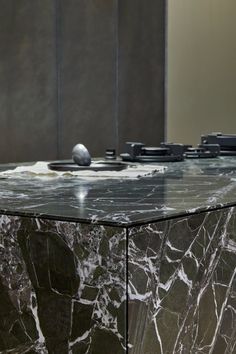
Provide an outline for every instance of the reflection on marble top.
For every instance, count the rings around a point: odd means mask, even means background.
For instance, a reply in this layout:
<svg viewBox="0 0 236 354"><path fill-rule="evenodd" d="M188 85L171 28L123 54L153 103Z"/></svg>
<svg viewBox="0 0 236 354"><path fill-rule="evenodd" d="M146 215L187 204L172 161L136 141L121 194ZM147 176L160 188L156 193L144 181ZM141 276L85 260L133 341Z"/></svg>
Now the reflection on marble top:
<svg viewBox="0 0 236 354"><path fill-rule="evenodd" d="M97 222L103 224L128 226L141 224L177 216L194 213L200 211L209 210L229 205L236 205L236 158L221 158L215 159L191 160L175 163L166 163L167 168L166 172L150 177L145 177L134 180L85 180L77 177L44 179L35 177L13 178L0 178L0 213L17 215L53 218L60 220L71 220L83 222ZM1 165L0 170L8 169L16 166L10 165Z"/></svg>

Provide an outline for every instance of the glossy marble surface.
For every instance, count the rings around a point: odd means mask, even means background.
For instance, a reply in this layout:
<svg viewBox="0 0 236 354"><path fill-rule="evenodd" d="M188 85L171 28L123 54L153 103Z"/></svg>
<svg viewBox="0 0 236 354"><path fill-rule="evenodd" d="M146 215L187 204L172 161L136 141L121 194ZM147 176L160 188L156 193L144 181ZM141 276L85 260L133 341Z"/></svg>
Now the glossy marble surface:
<svg viewBox="0 0 236 354"><path fill-rule="evenodd" d="M129 354L236 354L236 208L228 208L220 210L203 213L137 227L129 229L128 268L128 290Z"/></svg>
<svg viewBox="0 0 236 354"><path fill-rule="evenodd" d="M0 214L7 213L13 215L36 216L81 222L97 222L102 224L130 226L193 213L197 211L209 210L224 206L236 204L236 158L222 158L202 160L187 160L183 162L165 164L167 168L166 172L150 177L146 177L133 180L126 179L114 180L89 180L71 177L65 178L47 178L29 177L0 179ZM9 169L9 165L1 165L1 170Z"/></svg>
<svg viewBox="0 0 236 354"><path fill-rule="evenodd" d="M219 210L181 217L129 228L115 227L11 216L0 216L0 353L37 354L198 354L235 354L236 350L236 208L231 207Z"/></svg>
<svg viewBox="0 0 236 354"><path fill-rule="evenodd" d="M126 231L121 228L106 227L98 225L89 225L55 221L25 218L4 215L0 217L0 353L31 354L111 354L111 347L114 354L126 354Z"/></svg>
<svg viewBox="0 0 236 354"><path fill-rule="evenodd" d="M236 354L236 207L229 204L236 205L236 159L222 158L213 160L188 160L182 163L170 164L163 174L131 180L87 180L71 177L53 178L25 177L0 179L0 291L0 352L26 354L112 354L132 354Z"/></svg>

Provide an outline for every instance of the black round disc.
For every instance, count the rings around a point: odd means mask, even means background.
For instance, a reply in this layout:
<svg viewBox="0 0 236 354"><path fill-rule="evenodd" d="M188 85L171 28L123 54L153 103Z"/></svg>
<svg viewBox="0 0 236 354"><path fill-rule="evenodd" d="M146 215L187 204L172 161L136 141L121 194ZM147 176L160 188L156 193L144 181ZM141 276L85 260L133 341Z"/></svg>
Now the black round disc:
<svg viewBox="0 0 236 354"><path fill-rule="evenodd" d="M216 158L218 155L217 154L206 151L207 152L191 151L193 152L188 151L186 152L185 153L185 157L190 159L193 158L191 159L197 158L195 159L204 158Z"/></svg>
<svg viewBox="0 0 236 354"><path fill-rule="evenodd" d="M125 153L120 155L123 161L131 162L148 163L153 163L168 162L172 162L181 161L183 160L182 156L168 155L159 156L151 155L149 156L145 155L141 155L133 157L132 157L128 154Z"/></svg>
<svg viewBox="0 0 236 354"><path fill-rule="evenodd" d="M142 150L142 155L149 156L161 156L166 155L169 151L169 149L168 148L152 147L143 147Z"/></svg>
<svg viewBox="0 0 236 354"><path fill-rule="evenodd" d="M50 163L48 164L48 168L54 171L66 172L67 171L120 171L125 169L129 166L128 165L121 162L111 163L113 162L107 162L103 161L105 162L95 162L93 163L89 166L80 166L72 162L70 163L56 162Z"/></svg>
<svg viewBox="0 0 236 354"><path fill-rule="evenodd" d="M220 152L220 156L236 156L236 151L234 150L221 150Z"/></svg>

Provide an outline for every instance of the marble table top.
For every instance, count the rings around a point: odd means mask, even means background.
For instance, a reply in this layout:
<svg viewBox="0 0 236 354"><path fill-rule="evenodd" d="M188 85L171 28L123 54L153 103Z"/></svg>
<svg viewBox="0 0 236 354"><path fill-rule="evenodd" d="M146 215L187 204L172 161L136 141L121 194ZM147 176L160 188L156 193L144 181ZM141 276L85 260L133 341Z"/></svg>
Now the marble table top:
<svg viewBox="0 0 236 354"><path fill-rule="evenodd" d="M19 178L8 178L0 177L0 213L3 214L36 217L43 217L52 219L94 223L126 227L132 226L209 210L213 210L232 205L236 205L236 157L221 157L216 159L188 160L181 162L161 164L167 167L166 171L150 177L143 177L133 180L124 178L119 180L115 179L90 180L82 179L77 177L44 178L26 176ZM0 171L15 167L15 165L0 165Z"/></svg>

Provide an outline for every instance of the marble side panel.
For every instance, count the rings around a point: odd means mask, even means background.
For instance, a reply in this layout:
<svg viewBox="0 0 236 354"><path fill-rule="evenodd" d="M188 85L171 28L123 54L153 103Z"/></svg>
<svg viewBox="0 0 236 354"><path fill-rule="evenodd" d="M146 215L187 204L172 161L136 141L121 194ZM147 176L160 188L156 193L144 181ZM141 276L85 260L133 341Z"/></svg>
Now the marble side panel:
<svg viewBox="0 0 236 354"><path fill-rule="evenodd" d="M128 315L129 325L129 338L130 354L167 354L172 353L191 354L223 354L236 353L236 212L236 208L228 208L217 211L190 216L152 224L141 227L131 229L129 237L129 285L128 289L129 295Z"/></svg>
<svg viewBox="0 0 236 354"><path fill-rule="evenodd" d="M126 326L126 230L118 228L35 219L1 216L0 221L0 353L32 353L110 354L111 347L114 354L125 354Z"/></svg>

